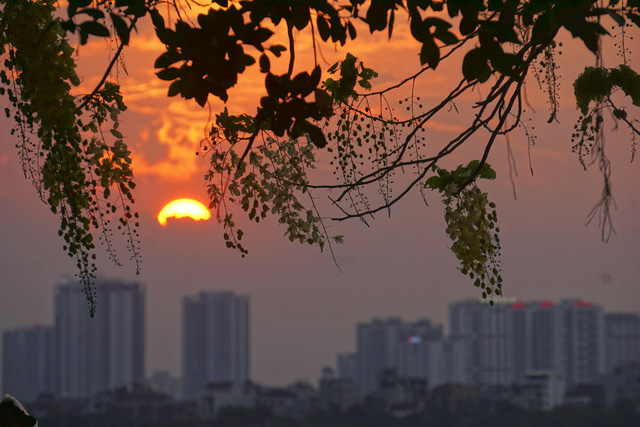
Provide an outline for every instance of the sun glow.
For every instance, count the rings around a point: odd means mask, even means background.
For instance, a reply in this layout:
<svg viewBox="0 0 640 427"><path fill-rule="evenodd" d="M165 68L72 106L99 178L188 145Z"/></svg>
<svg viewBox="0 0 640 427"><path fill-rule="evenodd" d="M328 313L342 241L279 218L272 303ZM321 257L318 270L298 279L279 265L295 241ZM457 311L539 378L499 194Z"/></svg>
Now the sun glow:
<svg viewBox="0 0 640 427"><path fill-rule="evenodd" d="M158 222L163 226L167 226L167 219L171 217L176 218L183 218L188 217L196 221L203 220L208 220L211 216L209 210L201 203L195 200L183 198L185 199L176 199L164 206L158 215Z"/></svg>

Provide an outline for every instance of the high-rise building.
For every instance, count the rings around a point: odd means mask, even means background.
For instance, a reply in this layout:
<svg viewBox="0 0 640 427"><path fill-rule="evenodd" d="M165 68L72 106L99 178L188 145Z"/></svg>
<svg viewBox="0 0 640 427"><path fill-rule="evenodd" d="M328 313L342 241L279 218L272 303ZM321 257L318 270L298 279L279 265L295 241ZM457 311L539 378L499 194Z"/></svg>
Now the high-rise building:
<svg viewBox="0 0 640 427"><path fill-rule="evenodd" d="M512 301L496 301L492 307L488 302L476 300L469 300L450 305L450 338L453 347L460 352L458 362L463 366L456 366L454 370L460 383L470 385L509 385L513 383L515 374L514 365L514 338L519 332L513 328L517 325L510 321L512 313L511 306Z"/></svg>
<svg viewBox="0 0 640 427"><path fill-rule="evenodd" d="M408 378L428 379L430 370L429 356L431 343L443 339L442 325L434 324L429 319L424 319L414 322L404 322L398 318L390 318L385 320L375 319L368 323L360 323L357 327L356 380L366 394L378 388L382 374L391 370L397 375Z"/></svg>
<svg viewBox="0 0 640 427"><path fill-rule="evenodd" d="M577 300L563 300L556 307L560 311L562 334L561 342L562 349L563 371L564 379L568 386L579 384L597 383L605 372L606 365L604 313L602 307L587 301Z"/></svg>
<svg viewBox="0 0 640 427"><path fill-rule="evenodd" d="M526 352L525 371L549 371L562 372L562 359L564 338L561 313L556 304L550 301L541 301L527 304L526 310L525 329L525 346Z"/></svg>
<svg viewBox="0 0 640 427"><path fill-rule="evenodd" d="M612 313L605 315L607 363L606 371L611 372L614 368L631 363L640 363L640 315L628 313Z"/></svg>
<svg viewBox="0 0 640 427"><path fill-rule="evenodd" d="M452 370L456 375L456 382L471 385L508 385L522 382L529 372L550 372L558 374L568 385L597 382L604 371L604 320L602 308L589 302L576 300L564 300L558 304L547 301L527 303L506 301L491 306L479 301L468 301L452 304L450 308L451 345L462 353L455 358Z"/></svg>
<svg viewBox="0 0 640 427"><path fill-rule="evenodd" d="M182 358L183 398L191 400L197 399L206 388L207 384L213 382L226 382L237 383L249 381L250 376L249 339L249 298L245 295L237 295L231 292L202 292L197 295L184 297L182 309L183 331Z"/></svg>
<svg viewBox="0 0 640 427"><path fill-rule="evenodd" d="M98 306L94 317L89 316L87 301L80 285L69 281L64 281L56 288L54 300L54 332L56 391L60 397L86 397L95 392L133 383L142 383L144 379L145 347L144 312L144 291L141 284L107 280L100 280L95 283Z"/></svg>
<svg viewBox="0 0 640 427"><path fill-rule="evenodd" d="M31 402L36 400L41 393L53 393L54 389L53 372L53 328L49 326L41 326L37 325L31 328L23 328L5 331L2 338L2 391L12 395L22 402Z"/></svg>

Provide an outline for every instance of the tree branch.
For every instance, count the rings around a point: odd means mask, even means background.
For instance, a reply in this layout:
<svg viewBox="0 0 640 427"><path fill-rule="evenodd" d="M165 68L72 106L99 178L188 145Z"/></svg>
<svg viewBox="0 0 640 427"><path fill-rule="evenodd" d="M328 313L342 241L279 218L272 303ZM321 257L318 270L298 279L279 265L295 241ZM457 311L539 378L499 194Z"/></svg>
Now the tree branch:
<svg viewBox="0 0 640 427"><path fill-rule="evenodd" d="M116 51L114 56L108 66L100 81L89 95L85 96L83 102L78 106L78 110L82 110L91 100L101 88L104 84L110 73L113 67L117 61L125 45L121 43ZM130 25L128 29L129 33L133 30L138 19L136 15L132 20Z"/></svg>

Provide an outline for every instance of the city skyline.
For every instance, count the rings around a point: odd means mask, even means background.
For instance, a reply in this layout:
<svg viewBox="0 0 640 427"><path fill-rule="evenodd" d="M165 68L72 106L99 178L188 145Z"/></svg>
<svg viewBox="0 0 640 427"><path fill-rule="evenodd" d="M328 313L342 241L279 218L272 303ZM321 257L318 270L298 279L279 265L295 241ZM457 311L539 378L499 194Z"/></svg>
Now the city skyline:
<svg viewBox="0 0 640 427"><path fill-rule="evenodd" d="M640 313L608 312L596 302L577 299L554 302L549 300L530 301L502 298L492 307L482 299L467 299L449 304L450 329L445 335L442 323L432 321L426 313L416 321L408 321L403 317L377 317L354 324L356 353L337 352L332 359L325 360L322 367L334 365L339 377L356 379L365 392L374 390L380 371L391 367L404 378L427 378L431 387L446 383L508 385L521 380L526 372L562 371L562 379L570 385L593 381L619 364L640 359ZM182 327L187 333L182 338L184 396L194 398L208 382L244 382L250 380L251 360L258 359L251 353L249 297L228 291L219 292L201 291L197 294L183 297ZM144 370L145 338L136 341L143 347L134 352L143 358L138 363L122 352L134 342L135 312L140 313L143 302L134 310L135 300L125 295L142 287L138 284L127 284L115 279L99 282L104 305L122 313L109 320L103 315L99 334L83 344L70 342L56 347L65 348L67 357L57 358L68 362L57 369L57 378L47 380L34 377L38 382L48 384L54 394L76 397L101 389L146 380L154 370ZM79 331L86 303L80 287L73 283L63 282L58 284L55 304L59 314L52 326L25 327L3 331L3 340L17 347L17 337L50 332L49 345L60 342L60 330ZM596 348L596 354L579 352L569 365L563 365L571 349ZM4 346L2 373L7 373L4 361L13 354ZM69 306L75 306L72 317L60 316ZM19 384L19 376L13 376L6 384ZM122 333L115 341L112 324ZM148 335L143 325L137 336ZM87 377L83 370L88 368L95 373ZM305 379L317 378L319 370ZM189 385L194 377L201 382ZM34 358L22 357L34 364ZM92 347L98 351L87 353ZM106 363L112 359L119 363Z"/></svg>

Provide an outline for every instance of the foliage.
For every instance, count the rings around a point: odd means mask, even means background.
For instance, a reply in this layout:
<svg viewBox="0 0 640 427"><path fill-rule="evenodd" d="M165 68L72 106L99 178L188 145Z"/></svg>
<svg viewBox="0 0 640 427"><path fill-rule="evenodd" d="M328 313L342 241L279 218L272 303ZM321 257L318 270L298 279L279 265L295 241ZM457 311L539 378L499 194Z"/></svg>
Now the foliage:
<svg viewBox="0 0 640 427"><path fill-rule="evenodd" d="M501 296L503 279L500 273L499 257L500 247L499 229L497 225L497 215L495 203L489 202L487 193L481 191L474 182L467 184L468 179L472 176L479 165L479 161L472 161L465 167L461 165L451 172L435 167L437 175L431 177L425 182L425 186L431 189L439 191L443 196L443 201L445 205L445 219L447 223L447 234L453 242L452 250L461 263L461 272L474 281L474 285L482 289L482 295L484 299L489 298L489 303L493 305L493 295ZM486 163L480 167L477 177L487 179L496 179L496 172Z"/></svg>
<svg viewBox="0 0 640 427"><path fill-rule="evenodd" d="M557 120L558 98L557 36L564 29L595 55L597 67L587 67L575 84L577 104L583 114L573 136L574 149L585 168L584 154L589 153L604 177L603 194L593 213L600 212L605 241L611 230L609 211L611 203L610 165L605 152L602 110L611 109L615 121L624 123L631 131L633 157L638 124L613 95L619 88L638 107L638 77L626 61L625 27L640 26L639 0L441 0L262 0L244 1L212 0L203 5L209 9L192 20L182 14L185 7L203 6L193 0L104 0L69 0L65 18L54 18L53 1L1 0L0 43L8 55L1 75L21 141L19 147L26 174L30 176L44 201L61 216L61 232L70 255L77 258L80 275L89 295L93 271L93 232L99 232L113 257L107 211L118 212L134 258L138 262L137 239L131 208L133 186L129 152L117 127L117 115L125 109L116 84L106 80L141 18L150 17L157 36L166 48L154 63L159 78L169 82L168 95L192 99L203 107L211 95L227 103L240 75L255 64L264 76L264 94L253 114L219 113L203 148L212 165L205 177L212 207L226 230L226 245L247 254L232 209L236 204L256 223L271 213L277 217L289 239L325 247L342 236L330 237L311 192L325 192L341 213L332 220L358 218L365 222L379 211L387 211L414 188L426 199L425 188L439 191L443 197L448 232L463 273L472 277L488 297L501 294L496 209L476 184L476 178L493 178L487 159L497 139L522 130L530 145L535 139L524 120L523 90L531 73L549 97L550 121ZM371 82L377 74L351 54L325 72L317 61L317 46L324 41L344 45L357 38L358 31L383 32L392 40L397 22L407 20L411 35L419 44L421 69L394 85L374 92ZM73 96L70 88L78 82L68 38L74 35L82 45L92 38L112 37L118 46L100 82L88 96ZM462 132L438 148L428 143L425 127L437 116L453 109L461 96L482 87L482 95ZM425 106L413 89L418 81L450 57L461 56L461 79L437 105ZM468 141L482 139L485 147L479 159L452 171L442 170L440 162ZM601 37L615 37L604 28L607 22L617 28L623 64L610 70L601 66ZM317 162L316 151L323 148L332 153L336 182L312 183L309 173ZM310 33L315 60L311 69L296 73L296 33ZM410 86L410 94L393 109L388 96ZM273 62L288 61L285 74L272 73ZM271 42L279 32L287 35L287 46ZM111 121L110 144L100 129ZM409 178L393 181L399 171Z"/></svg>
<svg viewBox="0 0 640 427"><path fill-rule="evenodd" d="M244 232L236 227L230 204L238 204L247 215L249 219L258 223L270 214L278 216L278 222L286 227L285 235L292 241L316 245L323 249L328 235L307 188L308 184L307 170L315 168L315 156L313 143L304 145L294 138L277 142L273 138L268 138L247 156L246 161L242 161L239 155L231 149L227 150L222 141L227 141L233 146L246 135L254 132L255 124L253 118L247 115L229 117L227 109L216 117L216 125L212 128L210 139L204 142L204 148L210 157L211 169L205 177L210 198L210 208L223 213L222 223L228 231L224 236L227 247L237 249L244 255L248 252L241 243ZM304 195L309 196L311 208L307 210L298 198ZM340 242L342 236L334 236L333 240Z"/></svg>
<svg viewBox="0 0 640 427"><path fill-rule="evenodd" d="M114 262L119 263L111 246L112 230L108 214L118 214L118 229L125 230L133 260L139 260L137 226L132 220L138 215L131 210L133 184L130 153L118 128L118 115L126 109L117 84L108 81L88 97L76 97L71 94L72 86L77 86L80 82L75 70L73 51L65 37L60 21L53 19L54 1L33 2L26 0L18 0L5 5L0 23L0 45L6 56L0 76L2 86L0 93L8 95L11 107L5 109L7 117L12 116L16 124L11 133L19 136L18 148L25 176L30 178L40 197L61 219L59 234L65 241L64 250L76 260L80 279L90 304L90 314L95 311L95 295L91 285L96 270L94 230L98 230L100 238ZM110 124L109 134L104 133Z"/></svg>

